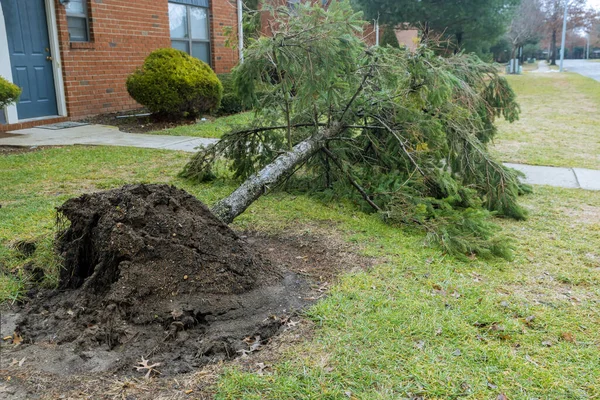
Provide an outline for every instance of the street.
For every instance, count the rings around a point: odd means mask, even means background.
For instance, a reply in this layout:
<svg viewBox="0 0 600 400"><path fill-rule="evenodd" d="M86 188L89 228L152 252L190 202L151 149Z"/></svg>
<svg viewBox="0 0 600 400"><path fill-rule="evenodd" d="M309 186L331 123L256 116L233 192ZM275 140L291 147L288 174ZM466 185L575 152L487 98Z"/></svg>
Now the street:
<svg viewBox="0 0 600 400"><path fill-rule="evenodd" d="M591 61L585 60L564 60L564 67L567 71L571 72L575 72L593 79L600 81L600 62Z"/></svg>

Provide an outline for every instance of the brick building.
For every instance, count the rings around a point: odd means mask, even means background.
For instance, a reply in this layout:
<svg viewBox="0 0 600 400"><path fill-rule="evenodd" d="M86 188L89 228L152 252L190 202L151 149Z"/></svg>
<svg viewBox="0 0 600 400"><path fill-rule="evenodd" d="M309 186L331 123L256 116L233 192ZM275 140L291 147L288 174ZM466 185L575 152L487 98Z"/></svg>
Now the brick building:
<svg viewBox="0 0 600 400"><path fill-rule="evenodd" d="M103 113L116 112L139 107L126 91L125 78L138 66L152 50L167 47L179 48L206 62L218 73L228 72L238 61L238 51L226 45L226 29L236 34L238 12L235 0L0 0L0 75L24 89L19 103L0 111L0 130L16 129Z"/></svg>

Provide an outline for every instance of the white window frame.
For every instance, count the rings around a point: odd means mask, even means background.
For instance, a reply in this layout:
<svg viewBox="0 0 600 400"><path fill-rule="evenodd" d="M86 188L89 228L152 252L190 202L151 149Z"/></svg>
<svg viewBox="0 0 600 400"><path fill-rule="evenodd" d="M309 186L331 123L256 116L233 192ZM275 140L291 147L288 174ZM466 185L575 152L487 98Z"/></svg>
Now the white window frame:
<svg viewBox="0 0 600 400"><path fill-rule="evenodd" d="M73 12L66 8L67 22L67 30L68 28L68 23L69 19L77 19L84 20L85 24L85 28L86 36L85 40L75 40L71 39L71 35L69 31L69 42L91 42L89 24L88 0L82 0L82 4L84 9L83 13Z"/></svg>
<svg viewBox="0 0 600 400"><path fill-rule="evenodd" d="M192 46L194 42L199 43L204 43L208 45L208 59L207 64L212 67L212 54L211 43L210 20L210 8L196 5L185 4L178 2L174 1L169 3L187 7L186 8L187 34L188 38L176 38L170 37L171 42L175 41L189 44L188 45L188 54L192 56ZM201 8L206 11L207 21L207 39L196 39L192 38L191 10L193 8Z"/></svg>

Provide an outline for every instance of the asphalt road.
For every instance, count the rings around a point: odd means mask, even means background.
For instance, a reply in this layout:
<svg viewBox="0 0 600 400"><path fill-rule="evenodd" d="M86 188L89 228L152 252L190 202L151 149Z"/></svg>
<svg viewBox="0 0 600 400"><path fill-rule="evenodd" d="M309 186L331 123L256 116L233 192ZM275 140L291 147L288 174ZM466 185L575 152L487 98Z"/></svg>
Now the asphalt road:
<svg viewBox="0 0 600 400"><path fill-rule="evenodd" d="M600 81L600 62L596 61L578 60L564 60L564 67L567 71L571 72L575 72L593 79Z"/></svg>

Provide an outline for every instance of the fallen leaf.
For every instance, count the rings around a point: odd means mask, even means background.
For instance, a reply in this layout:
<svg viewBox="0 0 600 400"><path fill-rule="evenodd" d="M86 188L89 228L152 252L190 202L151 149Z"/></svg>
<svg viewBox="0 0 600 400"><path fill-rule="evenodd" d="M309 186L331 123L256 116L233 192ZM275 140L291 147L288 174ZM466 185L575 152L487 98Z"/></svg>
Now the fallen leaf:
<svg viewBox="0 0 600 400"><path fill-rule="evenodd" d="M160 372L154 368L161 365L161 363L155 363L151 365L149 365L149 360L146 360L142 355L141 361L137 363L140 365L134 367L139 371L147 370L147 373L146 373L144 378L149 379L152 372L154 372L160 374Z"/></svg>
<svg viewBox="0 0 600 400"><path fill-rule="evenodd" d="M497 400L508 400L508 397L505 395L501 393L501 394L498 395L496 399Z"/></svg>
<svg viewBox="0 0 600 400"><path fill-rule="evenodd" d="M3 337L3 340L6 341L10 340L14 337L11 335Z"/></svg>
<svg viewBox="0 0 600 400"><path fill-rule="evenodd" d="M493 390L497 389L497 385L494 384L490 382L487 382L487 386L491 389L495 389Z"/></svg>
<svg viewBox="0 0 600 400"><path fill-rule="evenodd" d="M568 342L574 343L575 342L575 338L574 337L571 333L565 332L561 334L562 339Z"/></svg>
<svg viewBox="0 0 600 400"><path fill-rule="evenodd" d="M436 336L437 336L441 335L442 331L442 328L438 328L437 330L436 328L435 335Z"/></svg>
<svg viewBox="0 0 600 400"><path fill-rule="evenodd" d="M551 347L553 344L553 342L549 340L545 340L547 341L542 341L542 343L541 344L546 347Z"/></svg>
<svg viewBox="0 0 600 400"><path fill-rule="evenodd" d="M425 341L421 340L419 340L419 341L415 343L415 347L420 350L424 350L423 349L425 345Z"/></svg>
<svg viewBox="0 0 600 400"><path fill-rule="evenodd" d="M191 389L187 390L183 393L188 394L190 394L194 391Z"/></svg>
<svg viewBox="0 0 600 400"><path fill-rule="evenodd" d="M456 356L460 356L462 353L460 349L456 349L453 353L452 351L452 355Z"/></svg>
<svg viewBox="0 0 600 400"><path fill-rule="evenodd" d="M22 343L23 339L22 338L17 332L13 333L12 341L12 345L13 344L16 346Z"/></svg>
<svg viewBox="0 0 600 400"><path fill-rule="evenodd" d="M257 372L258 375L263 375L264 373L263 371L269 368L270 367L263 363L257 363L256 366L258 367Z"/></svg>

